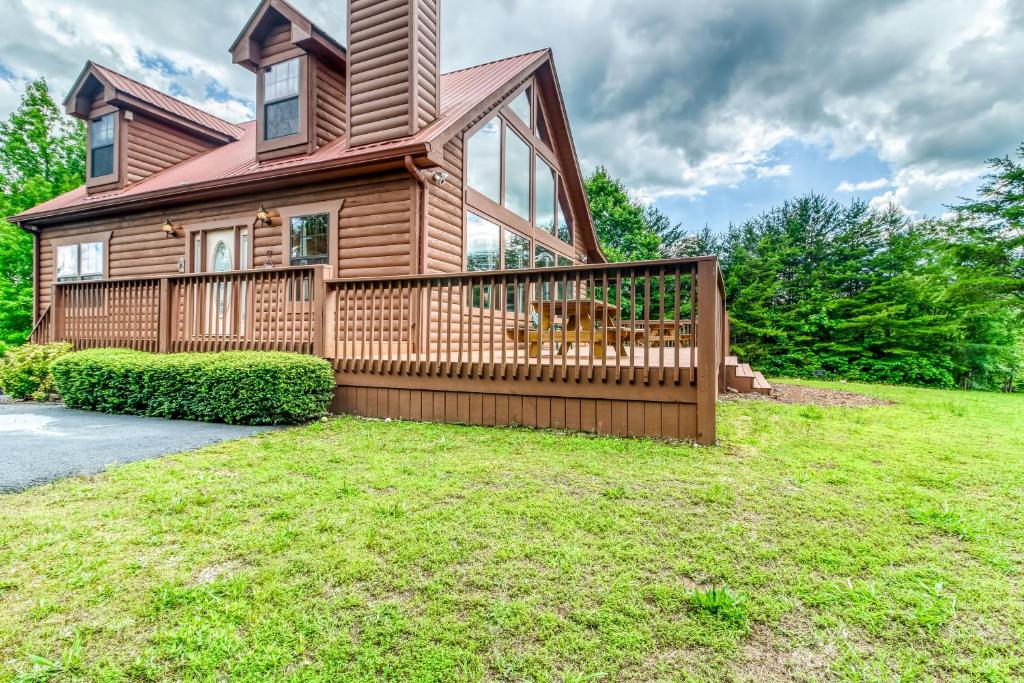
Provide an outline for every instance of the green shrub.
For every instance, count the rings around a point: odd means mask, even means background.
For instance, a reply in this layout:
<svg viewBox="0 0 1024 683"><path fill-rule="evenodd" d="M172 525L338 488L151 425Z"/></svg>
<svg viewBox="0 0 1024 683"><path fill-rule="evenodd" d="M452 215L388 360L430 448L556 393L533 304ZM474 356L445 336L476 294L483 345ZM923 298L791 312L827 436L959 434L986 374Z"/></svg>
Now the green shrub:
<svg viewBox="0 0 1024 683"><path fill-rule="evenodd" d="M128 350L101 349L80 352L63 357L53 365L54 382L68 407L111 413L251 425L301 423L324 415L333 396L335 385L334 373L329 363L316 357L274 352L232 352L208 354L150 354Z"/></svg>
<svg viewBox="0 0 1024 683"><path fill-rule="evenodd" d="M7 350L0 359L0 390L13 398L20 399L30 398L43 399L54 391L51 373L51 365L57 359L71 352L71 344L58 342L45 345L36 345L28 344Z"/></svg>

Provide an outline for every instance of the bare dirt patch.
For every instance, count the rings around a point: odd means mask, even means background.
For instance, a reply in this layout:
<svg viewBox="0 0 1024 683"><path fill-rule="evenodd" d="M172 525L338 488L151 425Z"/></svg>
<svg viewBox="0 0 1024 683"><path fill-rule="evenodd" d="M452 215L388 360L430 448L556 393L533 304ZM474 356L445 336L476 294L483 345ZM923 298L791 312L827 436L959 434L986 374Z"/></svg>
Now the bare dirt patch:
<svg viewBox="0 0 1024 683"><path fill-rule="evenodd" d="M758 394L728 394L719 398L723 400L759 400L772 401L786 404L813 405L828 407L871 407L893 405L892 402L846 391L816 388L784 384L773 384L772 396L765 396Z"/></svg>
<svg viewBox="0 0 1024 683"><path fill-rule="evenodd" d="M200 586L209 584L226 575L232 574L240 568L241 564L236 561L230 561L207 567L200 571L194 581L194 585Z"/></svg>

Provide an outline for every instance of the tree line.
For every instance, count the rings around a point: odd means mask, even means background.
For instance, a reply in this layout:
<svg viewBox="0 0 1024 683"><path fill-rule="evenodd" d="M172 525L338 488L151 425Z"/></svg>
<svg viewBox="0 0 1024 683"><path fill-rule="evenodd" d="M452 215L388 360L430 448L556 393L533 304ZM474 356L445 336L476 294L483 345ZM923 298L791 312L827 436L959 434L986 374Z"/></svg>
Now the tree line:
<svg viewBox="0 0 1024 683"><path fill-rule="evenodd" d="M721 260L726 283L735 351L770 376L842 378L865 381L997 390L1017 381L1024 370L1024 144L1014 157L995 158L975 197L960 200L942 219L916 219L897 209L877 210L858 200L845 205L816 193L794 198L765 213L721 230L687 231L656 208L631 199L624 185L601 167L587 178L586 186L602 249L612 262L716 254ZM85 172L85 131L83 123L68 118L53 100L44 79L29 83L18 108L0 127L0 217L11 216L83 184ZM0 346L24 343L32 327L32 237L0 219Z"/></svg>
<svg viewBox="0 0 1024 683"><path fill-rule="evenodd" d="M734 351L767 375L776 377L839 378L861 381L994 390L1009 390L1024 372L1024 144L1014 157L995 158L975 197L959 201L943 219L916 219L895 207L877 211L858 199L847 204L813 193L786 201L776 208L719 232L708 227L688 233L656 208L631 199L624 185L600 167L586 182L598 233L606 254L615 261L706 255L719 256L727 289Z"/></svg>

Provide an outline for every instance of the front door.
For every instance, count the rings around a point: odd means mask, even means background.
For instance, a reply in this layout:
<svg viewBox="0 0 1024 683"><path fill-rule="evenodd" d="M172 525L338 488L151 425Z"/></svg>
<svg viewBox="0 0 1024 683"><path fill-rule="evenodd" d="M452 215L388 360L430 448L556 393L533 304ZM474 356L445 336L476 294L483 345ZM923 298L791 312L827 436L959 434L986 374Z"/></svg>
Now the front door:
<svg viewBox="0 0 1024 683"><path fill-rule="evenodd" d="M232 334L234 306L232 282L214 281L207 286L207 299L206 334L211 335L223 336ZM208 231L205 242L206 250L203 266L204 273L221 273L235 270L235 229Z"/></svg>

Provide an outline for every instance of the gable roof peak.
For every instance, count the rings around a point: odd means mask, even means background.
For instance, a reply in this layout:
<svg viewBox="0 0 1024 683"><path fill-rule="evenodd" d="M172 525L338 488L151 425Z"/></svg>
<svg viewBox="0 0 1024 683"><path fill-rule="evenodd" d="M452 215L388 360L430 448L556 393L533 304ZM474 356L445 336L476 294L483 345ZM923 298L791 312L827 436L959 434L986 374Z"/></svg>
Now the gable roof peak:
<svg viewBox="0 0 1024 683"><path fill-rule="evenodd" d="M343 67L347 58L346 47L320 27L314 23L286 0L261 0L229 49L235 63L255 72L259 67L260 56L258 47L254 44L257 40L262 29L269 23L281 20L291 24L291 42L302 49L316 53L323 58Z"/></svg>
<svg viewBox="0 0 1024 683"><path fill-rule="evenodd" d="M63 103L68 114L81 118L89 116L89 103L83 101L83 90L92 78L104 88L103 101L115 107L140 110L214 140L224 143L240 139L244 132L240 127L205 111L92 60L88 60Z"/></svg>

